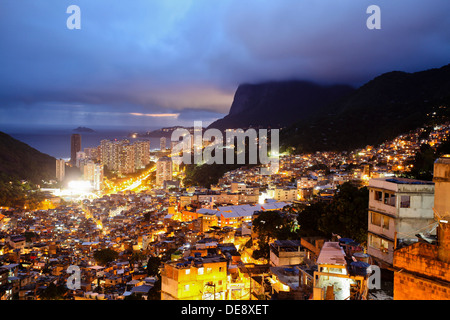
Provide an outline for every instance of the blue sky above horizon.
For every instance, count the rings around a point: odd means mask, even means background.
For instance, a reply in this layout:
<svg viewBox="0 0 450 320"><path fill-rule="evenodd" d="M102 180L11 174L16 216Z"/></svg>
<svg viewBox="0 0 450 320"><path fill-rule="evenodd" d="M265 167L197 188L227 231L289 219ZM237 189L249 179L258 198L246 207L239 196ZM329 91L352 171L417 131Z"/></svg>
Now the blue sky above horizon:
<svg viewBox="0 0 450 320"><path fill-rule="evenodd" d="M382 0L317 0L313 1L293 0L214 0L95 0L1 0L0 7L0 126L19 127L83 126L150 127L177 125L192 125L194 120L202 120L206 125L228 113L237 86L242 83L255 83L274 80L308 80L323 84L341 83L359 86L379 75L393 70L413 72L450 64L450 0L417 1L407 0L388 1ZM373 4L381 7L381 30L366 29L367 7ZM73 3L81 8L81 30L68 30L66 8Z"/></svg>

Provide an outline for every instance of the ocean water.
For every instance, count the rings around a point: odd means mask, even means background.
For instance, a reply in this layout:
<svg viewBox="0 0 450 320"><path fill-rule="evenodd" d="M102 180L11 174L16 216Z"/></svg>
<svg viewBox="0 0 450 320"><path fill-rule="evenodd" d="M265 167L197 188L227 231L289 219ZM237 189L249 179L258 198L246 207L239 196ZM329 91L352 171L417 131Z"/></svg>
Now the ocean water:
<svg viewBox="0 0 450 320"><path fill-rule="evenodd" d="M124 128L106 128L98 129L92 128L96 132L77 132L73 130L74 128L16 128L0 128L0 130L8 134L14 138L25 143L41 152L57 158L61 158L66 159L70 158L70 153L71 135L77 133L81 135L81 146L82 150L88 147L97 147L102 139L107 139L111 140L116 139L118 140L128 138L131 142L140 138L133 139L128 135L132 133L143 133L147 131L158 129L160 127L155 127L144 129L138 129L136 130ZM160 145L159 138L145 138L150 140L150 149L159 149Z"/></svg>

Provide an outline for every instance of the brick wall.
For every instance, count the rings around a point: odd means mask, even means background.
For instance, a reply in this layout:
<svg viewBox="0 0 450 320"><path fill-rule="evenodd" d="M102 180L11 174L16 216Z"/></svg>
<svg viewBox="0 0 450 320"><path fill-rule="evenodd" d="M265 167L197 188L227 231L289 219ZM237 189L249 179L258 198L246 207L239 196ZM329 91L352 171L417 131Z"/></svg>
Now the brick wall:
<svg viewBox="0 0 450 320"><path fill-rule="evenodd" d="M450 264L437 259L438 250L437 246L423 243L417 243L415 244L395 251L394 256L393 266L400 271L394 272L394 300L450 300Z"/></svg>
<svg viewBox="0 0 450 320"><path fill-rule="evenodd" d="M450 300L450 287L443 285L439 283L422 278L416 276L407 272L394 272L394 300Z"/></svg>
<svg viewBox="0 0 450 320"><path fill-rule="evenodd" d="M450 282L450 264L439 260L437 260L437 247L432 245L420 243L416 243L416 244L396 251L394 255L394 260L393 265L395 268L408 270L414 273L422 274L426 276L436 278L445 281Z"/></svg>

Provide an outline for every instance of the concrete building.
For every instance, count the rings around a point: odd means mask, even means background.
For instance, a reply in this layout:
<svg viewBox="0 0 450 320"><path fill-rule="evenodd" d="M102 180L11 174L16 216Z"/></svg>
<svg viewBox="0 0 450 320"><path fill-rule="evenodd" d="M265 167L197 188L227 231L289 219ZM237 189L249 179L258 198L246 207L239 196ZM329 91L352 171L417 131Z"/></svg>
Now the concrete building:
<svg viewBox="0 0 450 320"><path fill-rule="evenodd" d="M227 260L221 256L203 257L199 256L197 257L189 257L188 259L172 261L164 263L164 268L161 273L161 300L225 300L227 295Z"/></svg>
<svg viewBox="0 0 450 320"><path fill-rule="evenodd" d="M65 177L65 160L63 159L57 159L56 162L56 179L59 181L63 181Z"/></svg>
<svg viewBox="0 0 450 320"><path fill-rule="evenodd" d="M146 140L142 140L144 141L137 141L134 143L136 147L135 154L135 167L139 169L139 168L143 168L150 163L150 141Z"/></svg>
<svg viewBox="0 0 450 320"><path fill-rule="evenodd" d="M435 162L434 167L435 197L434 201L435 227L437 227L437 241L434 241L432 236L422 237L421 241L414 244L395 251L393 265L396 271L394 273L394 300L450 300L450 213L450 155L439 159Z"/></svg>
<svg viewBox="0 0 450 320"><path fill-rule="evenodd" d="M119 152L119 165L118 170L120 174L127 174L134 173L136 168L135 166L135 162L136 146L133 144L125 143L127 144L122 144L120 149Z"/></svg>
<svg viewBox="0 0 450 320"><path fill-rule="evenodd" d="M156 165L156 185L162 187L164 183L164 181L171 181L172 179L172 161L170 157L164 156L159 159Z"/></svg>
<svg viewBox="0 0 450 320"><path fill-rule="evenodd" d="M166 151L166 139L165 137L161 137L160 140L160 150L162 151Z"/></svg>
<svg viewBox="0 0 450 320"><path fill-rule="evenodd" d="M230 189L232 193L236 193L245 192L247 189L247 187L245 183L239 182L232 182L230 188Z"/></svg>
<svg viewBox="0 0 450 320"><path fill-rule="evenodd" d="M86 160L86 156L85 152L81 151L78 151L76 154L76 167L80 168L84 164Z"/></svg>
<svg viewBox="0 0 450 320"><path fill-rule="evenodd" d="M343 249L338 242L325 242L320 251L317 261L318 270L314 271L313 288L313 300L359 300L367 298L368 286L368 272L356 272L352 269L352 265L347 262L346 255Z"/></svg>
<svg viewBox="0 0 450 320"><path fill-rule="evenodd" d="M269 199L273 199L279 201L286 201L291 202L297 200L297 188L285 187L274 187L276 188L271 188L267 189L267 196Z"/></svg>
<svg viewBox="0 0 450 320"><path fill-rule="evenodd" d="M95 163L92 161L88 161L83 167L83 175L85 180L90 181L92 186L93 186L94 190L101 190L103 183L103 166L100 164Z"/></svg>
<svg viewBox="0 0 450 320"><path fill-rule="evenodd" d="M417 241L416 234L434 222L433 208L434 200L434 183L429 181L423 181L400 178L379 178L369 180L369 191L368 234L368 252L381 267L388 267L392 266L394 250L398 247Z"/></svg>
<svg viewBox="0 0 450 320"><path fill-rule="evenodd" d="M71 157L70 161L72 166L74 166L76 163L77 156L77 152L81 151L81 135L79 134L72 134L71 137Z"/></svg>
<svg viewBox="0 0 450 320"><path fill-rule="evenodd" d="M121 174L127 174L134 173L138 169L145 167L150 161L150 142L146 140L142 141L136 141L131 144L129 140L125 139L120 141L102 140L100 145L101 155L100 154L101 163L106 166L110 170L115 171Z"/></svg>
<svg viewBox="0 0 450 320"><path fill-rule="evenodd" d="M276 267L280 266L297 265L301 264L306 256L306 251L302 247L299 240L277 240L270 244L270 264Z"/></svg>

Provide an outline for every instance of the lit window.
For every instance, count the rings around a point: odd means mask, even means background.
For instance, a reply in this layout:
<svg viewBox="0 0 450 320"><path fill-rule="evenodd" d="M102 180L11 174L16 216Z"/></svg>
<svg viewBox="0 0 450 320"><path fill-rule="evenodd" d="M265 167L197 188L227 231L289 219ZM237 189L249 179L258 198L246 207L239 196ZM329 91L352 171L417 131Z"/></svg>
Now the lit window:
<svg viewBox="0 0 450 320"><path fill-rule="evenodd" d="M389 217L385 216L383 216L383 228L388 230L389 228Z"/></svg>
<svg viewBox="0 0 450 320"><path fill-rule="evenodd" d="M190 269L186 269L185 272L186 275L190 274Z"/></svg>
<svg viewBox="0 0 450 320"><path fill-rule="evenodd" d="M189 291L189 285L188 284L184 286L184 290L187 291Z"/></svg>
<svg viewBox="0 0 450 320"><path fill-rule="evenodd" d="M374 212L371 212L371 221L372 225L382 226L381 225L381 219L380 215Z"/></svg>
<svg viewBox="0 0 450 320"><path fill-rule="evenodd" d="M198 269L198 273L199 275L203 275L204 273L204 268L203 267Z"/></svg>
<svg viewBox="0 0 450 320"><path fill-rule="evenodd" d="M387 241L383 239L381 239L381 243L380 250L385 253L388 253L388 241Z"/></svg>

